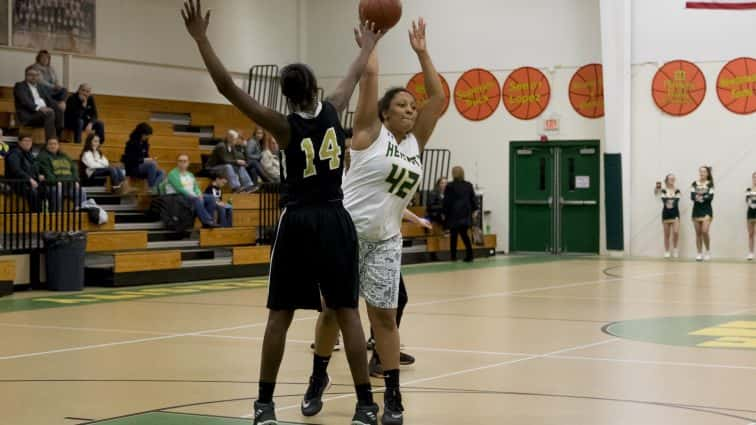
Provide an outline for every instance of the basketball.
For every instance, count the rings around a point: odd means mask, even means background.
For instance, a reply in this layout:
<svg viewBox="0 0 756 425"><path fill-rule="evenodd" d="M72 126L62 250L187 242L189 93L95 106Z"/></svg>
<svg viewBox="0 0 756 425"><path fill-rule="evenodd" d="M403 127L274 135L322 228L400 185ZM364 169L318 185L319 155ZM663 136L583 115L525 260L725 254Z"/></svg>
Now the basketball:
<svg viewBox="0 0 756 425"><path fill-rule="evenodd" d="M538 69L531 67L523 67L513 71L508 77L503 86L502 93L503 102L507 110L515 117L522 120L529 120L539 117L548 105L550 100L551 90L549 82L546 76Z"/></svg>
<svg viewBox="0 0 756 425"><path fill-rule="evenodd" d="M756 112L756 80L750 76L756 71L756 59L743 57L730 61L724 66L719 75L717 81L717 94L723 106L732 112L737 114L746 115Z"/></svg>
<svg viewBox="0 0 756 425"><path fill-rule="evenodd" d="M359 7L359 16L361 22L369 21L375 23L377 29L386 32L395 26L400 20L402 13L402 5L400 0L361 0Z"/></svg>
<svg viewBox="0 0 756 425"><path fill-rule="evenodd" d="M599 118L604 116L604 102L602 64L589 64L578 69L572 78L569 85L569 98L573 107L578 114L586 118Z"/></svg>
<svg viewBox="0 0 756 425"><path fill-rule="evenodd" d="M455 87L454 93L455 105L462 116L472 121L481 121L490 117L496 110L499 104L499 100L501 95L499 83L494 74L486 70L477 68L465 72L459 79Z"/></svg>
<svg viewBox="0 0 756 425"><path fill-rule="evenodd" d="M693 112L701 105L706 94L706 81L703 73L699 67L691 62L683 60L676 60L667 63L660 68L653 79L652 88L652 95L655 102L662 111L673 116L684 116Z"/></svg>

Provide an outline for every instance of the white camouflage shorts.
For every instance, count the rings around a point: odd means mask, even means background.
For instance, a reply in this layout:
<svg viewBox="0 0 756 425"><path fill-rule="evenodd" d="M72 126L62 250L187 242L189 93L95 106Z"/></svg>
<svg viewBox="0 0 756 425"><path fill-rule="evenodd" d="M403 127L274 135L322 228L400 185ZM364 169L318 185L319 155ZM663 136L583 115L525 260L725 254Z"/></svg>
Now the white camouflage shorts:
<svg viewBox="0 0 756 425"><path fill-rule="evenodd" d="M401 258L403 242L401 234L393 238L377 242L359 239L359 260L360 294L370 306L383 309L398 309L399 288L401 267Z"/></svg>

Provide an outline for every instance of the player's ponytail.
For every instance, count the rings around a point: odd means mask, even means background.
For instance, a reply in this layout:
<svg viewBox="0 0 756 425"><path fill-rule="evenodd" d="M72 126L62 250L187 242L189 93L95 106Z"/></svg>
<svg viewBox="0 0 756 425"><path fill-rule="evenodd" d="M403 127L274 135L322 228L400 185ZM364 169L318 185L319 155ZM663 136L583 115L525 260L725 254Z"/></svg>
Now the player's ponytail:
<svg viewBox="0 0 756 425"><path fill-rule="evenodd" d="M280 75L281 86L282 92L292 106L299 110L304 110L313 105L318 94L317 82L314 74L308 65L297 63L286 66L281 70Z"/></svg>

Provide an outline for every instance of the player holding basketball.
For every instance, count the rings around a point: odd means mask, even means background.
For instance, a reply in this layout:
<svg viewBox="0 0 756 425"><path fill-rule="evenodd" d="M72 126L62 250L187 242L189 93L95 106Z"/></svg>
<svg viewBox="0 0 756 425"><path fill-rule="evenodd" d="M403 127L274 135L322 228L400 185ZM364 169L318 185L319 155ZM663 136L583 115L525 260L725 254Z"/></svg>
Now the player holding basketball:
<svg viewBox="0 0 756 425"><path fill-rule="evenodd" d="M206 35L210 14L209 10L203 17L200 1L187 0L182 13L187 29L196 42L206 65L219 91L248 117L273 134L285 152L285 164L282 179L287 188L288 203L281 217L271 259L268 301L269 315L263 343L259 390L259 395L254 405L254 425L277 425L272 397L285 346L286 336L296 309L321 310L321 292L328 310L334 314L343 333L346 351L358 398L352 425L371 425L377 423L378 406L374 403L367 368L365 340L358 310L359 277L358 262L358 241L353 222L342 204L342 181L345 138L338 114L346 108L373 50L381 35L372 24L364 23L354 34L362 50L334 93L324 102L317 101L317 82L310 68L303 64L285 66L280 75L282 91L293 113L287 117L262 105L238 87L215 53Z"/></svg>
<svg viewBox="0 0 756 425"><path fill-rule="evenodd" d="M399 384L400 342L396 320L399 292L402 247L401 224L404 211L417 189L422 175L421 154L433 131L444 107L445 99L441 82L427 49L425 23L421 18L409 32L410 44L417 55L427 83L429 101L419 113L413 96L403 88L390 89L378 102L378 57L374 52L360 83L359 98L355 116L351 155L351 166L344 182L344 202L357 227L360 247L360 291L366 302L371 325L375 333L376 345L384 369L386 390L382 423L388 425L403 424L403 408ZM320 320L316 334L316 351L312 380L302 404L302 413L308 416L317 414L322 407L322 394L328 384L326 369L338 330L331 320Z"/></svg>
<svg viewBox="0 0 756 425"><path fill-rule="evenodd" d="M693 182L691 188L691 199L694 203L692 214L696 234L697 254L696 261L707 261L711 260L710 249L710 228L713 217L712 203L714 196L714 183L712 173L712 168L708 166L703 166L699 168L699 179ZM704 246L706 251L704 255L702 252Z"/></svg>
<svg viewBox="0 0 756 425"><path fill-rule="evenodd" d="M679 239L680 217L679 203L681 196L681 191L675 187L676 178L674 174L668 174L664 180L664 187L657 183L656 194L661 200L663 204L662 215L662 219L664 234L665 258L673 257L678 259L679 255L678 244ZM672 251L669 250L672 245Z"/></svg>
<svg viewBox="0 0 756 425"><path fill-rule="evenodd" d="M752 186L746 190L746 201L748 205L747 220L749 243L749 253L747 257L748 261L754 261L754 251L756 235L756 171L752 175Z"/></svg>

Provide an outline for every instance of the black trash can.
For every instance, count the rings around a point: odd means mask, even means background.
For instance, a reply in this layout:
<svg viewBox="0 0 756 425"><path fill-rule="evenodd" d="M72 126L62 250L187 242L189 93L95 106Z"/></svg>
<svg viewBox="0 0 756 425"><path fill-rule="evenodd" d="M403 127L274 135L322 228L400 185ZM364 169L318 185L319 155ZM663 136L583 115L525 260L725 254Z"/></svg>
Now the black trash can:
<svg viewBox="0 0 756 425"><path fill-rule="evenodd" d="M82 291L84 284L84 271L86 244L86 232L50 232L44 234L45 258L45 267L47 279L47 289L54 291Z"/></svg>

